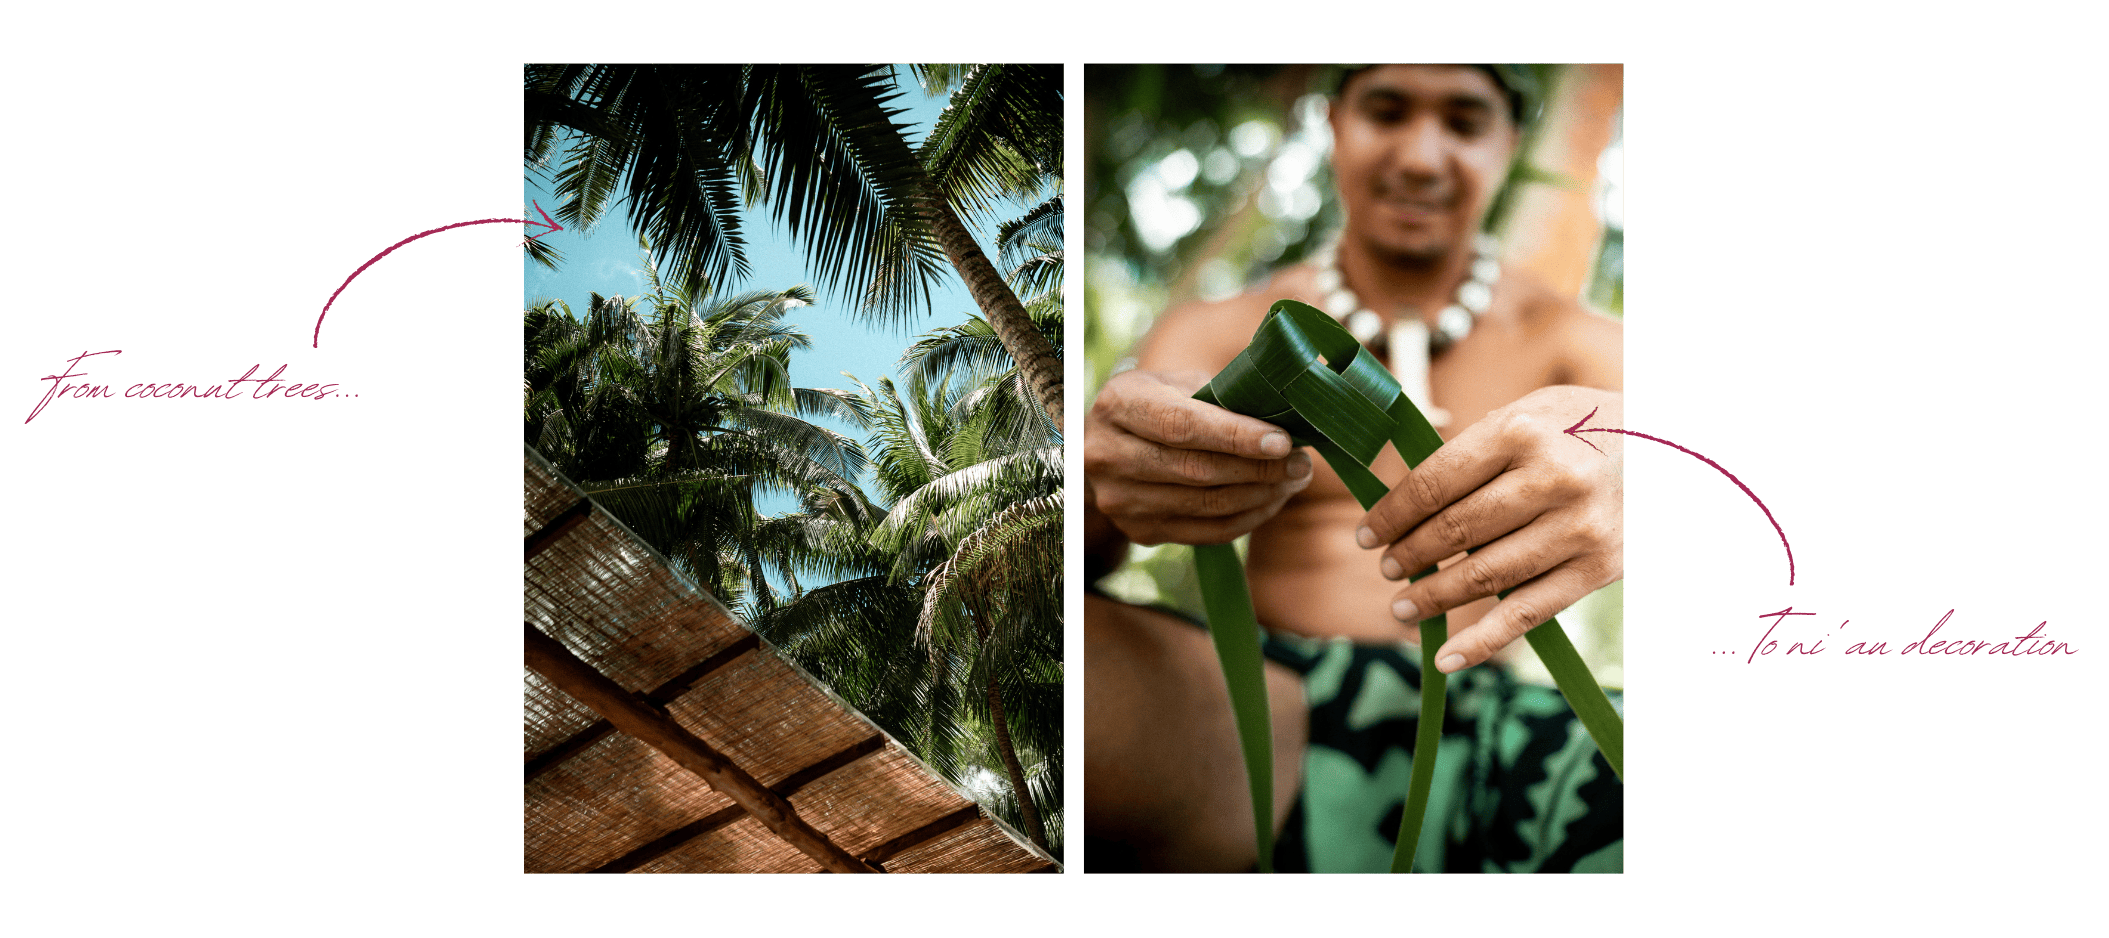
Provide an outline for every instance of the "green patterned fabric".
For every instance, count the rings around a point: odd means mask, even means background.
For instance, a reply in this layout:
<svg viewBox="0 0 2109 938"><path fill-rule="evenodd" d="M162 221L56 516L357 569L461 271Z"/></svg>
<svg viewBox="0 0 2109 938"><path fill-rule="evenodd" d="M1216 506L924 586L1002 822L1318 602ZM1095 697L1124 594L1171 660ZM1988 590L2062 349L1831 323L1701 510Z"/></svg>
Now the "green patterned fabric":
<svg viewBox="0 0 2109 938"><path fill-rule="evenodd" d="M1451 675L1433 786L1414 861L1414 872L1622 872L1623 787L1557 690L1517 682L1501 667L1483 666ZM1390 868L1414 755L1415 723L1420 713L1418 653L1412 648L1269 636L1266 655L1303 673L1311 733L1302 792L1274 850L1274 868L1281 872L1383 872ZM1622 694L1611 693L1612 703L1622 711Z"/></svg>

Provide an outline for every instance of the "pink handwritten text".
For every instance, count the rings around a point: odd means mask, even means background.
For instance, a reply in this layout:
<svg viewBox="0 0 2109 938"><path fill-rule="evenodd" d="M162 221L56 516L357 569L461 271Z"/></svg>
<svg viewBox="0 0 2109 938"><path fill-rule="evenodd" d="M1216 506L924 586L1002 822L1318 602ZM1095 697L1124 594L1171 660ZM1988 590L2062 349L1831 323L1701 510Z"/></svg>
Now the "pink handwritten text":
<svg viewBox="0 0 2109 938"><path fill-rule="evenodd" d="M2057 640L2047 633L2048 620L2041 621L2025 634L1994 640L1968 639L1935 639L1956 613L1951 608L1921 637L1893 653L1900 657L1939 655L1971 657L1993 656L2010 657L2072 655L2078 652L2069 643ZM1789 616L1813 616L1811 612L1798 612L1789 607L1779 611L1762 614L1758 618L1773 620L1746 658L1746 663L1778 653L1781 658L1821 654L1825 649L1822 635L1811 641L1792 641L1784 653L1779 652L1780 640L1773 639L1773 634ZM1843 654L1855 657L1892 655L1888 642L1862 640L1845 647ZM1841 622L1836 630L1843 630L1852 622L1848 619Z"/></svg>
<svg viewBox="0 0 2109 938"><path fill-rule="evenodd" d="M122 350L108 350L99 352L84 352L68 360L62 372L39 379L50 383L41 399L24 421L30 423L56 399L151 399L287 400L300 399L315 400L357 396L341 392L339 384L314 381L289 380L283 377L289 366L282 364L266 377L257 377L261 364L252 365L240 376L206 384L181 381L144 381L132 383L118 391L122 381L87 380L90 372L75 370L84 359L96 356L121 354Z"/></svg>

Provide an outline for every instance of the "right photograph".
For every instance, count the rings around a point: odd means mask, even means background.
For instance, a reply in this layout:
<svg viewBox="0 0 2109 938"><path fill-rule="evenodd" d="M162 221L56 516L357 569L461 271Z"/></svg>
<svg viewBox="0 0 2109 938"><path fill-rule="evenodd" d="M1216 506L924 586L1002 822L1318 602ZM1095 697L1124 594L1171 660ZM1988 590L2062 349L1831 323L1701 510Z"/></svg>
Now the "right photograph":
<svg viewBox="0 0 2109 938"><path fill-rule="evenodd" d="M1085 421L1085 872L1622 873L1623 281L1622 66L1521 64L1087 66L1085 73L1085 348L1091 394Z"/></svg>

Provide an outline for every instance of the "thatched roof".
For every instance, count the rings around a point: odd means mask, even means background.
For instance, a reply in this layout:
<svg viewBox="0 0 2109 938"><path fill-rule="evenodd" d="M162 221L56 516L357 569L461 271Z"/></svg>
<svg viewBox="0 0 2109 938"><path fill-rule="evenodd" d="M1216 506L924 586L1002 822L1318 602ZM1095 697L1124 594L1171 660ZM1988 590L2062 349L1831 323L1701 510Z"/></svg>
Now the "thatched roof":
<svg viewBox="0 0 2109 938"><path fill-rule="evenodd" d="M817 872L823 870L905 872L1040 872L1060 869L1051 859L984 813L857 712L840 702L751 632L717 600L673 572L663 558L588 500L529 448L526 455L526 770L525 867L527 872Z"/></svg>

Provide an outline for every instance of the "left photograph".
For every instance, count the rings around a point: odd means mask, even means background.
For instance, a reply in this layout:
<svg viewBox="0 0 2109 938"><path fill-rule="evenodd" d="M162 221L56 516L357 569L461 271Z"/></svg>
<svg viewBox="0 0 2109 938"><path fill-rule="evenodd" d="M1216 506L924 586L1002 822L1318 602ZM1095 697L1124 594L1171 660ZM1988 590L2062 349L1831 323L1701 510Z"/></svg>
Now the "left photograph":
<svg viewBox="0 0 2109 938"><path fill-rule="evenodd" d="M524 311L525 872L1061 872L1063 855L1062 572L1063 73L1060 65L526 65L524 81Z"/></svg>

